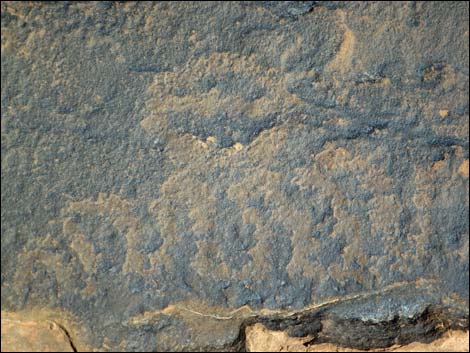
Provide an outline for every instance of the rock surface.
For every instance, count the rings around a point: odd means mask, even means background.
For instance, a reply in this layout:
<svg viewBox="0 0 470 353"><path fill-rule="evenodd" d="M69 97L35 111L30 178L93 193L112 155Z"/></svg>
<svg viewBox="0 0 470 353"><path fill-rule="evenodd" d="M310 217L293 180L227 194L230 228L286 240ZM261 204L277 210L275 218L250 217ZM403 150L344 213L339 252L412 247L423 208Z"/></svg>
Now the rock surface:
<svg viewBox="0 0 470 353"><path fill-rule="evenodd" d="M366 352L366 351L342 347L330 343L318 344L310 343L311 337L299 338L289 337L285 332L273 331L268 330L260 324L255 325L247 328L247 332L246 347L248 352ZM440 338L432 342L428 343L415 342L401 346L396 345L386 348L373 350L380 352L469 352L469 332L457 331L449 331Z"/></svg>
<svg viewBox="0 0 470 353"><path fill-rule="evenodd" d="M467 2L166 2L6 2L1 2L1 286L2 310L10 312L48 310L56 323L65 318L81 329L77 346L109 351L236 350L245 349L245 328L256 323L297 336L359 349L383 347L437 337L449 329L468 329L469 295L469 101L469 6Z"/></svg>
<svg viewBox="0 0 470 353"><path fill-rule="evenodd" d="M74 352L75 349L66 331L59 325L52 321L44 321L31 320L31 318L25 318L20 315L2 312L1 337L1 352Z"/></svg>

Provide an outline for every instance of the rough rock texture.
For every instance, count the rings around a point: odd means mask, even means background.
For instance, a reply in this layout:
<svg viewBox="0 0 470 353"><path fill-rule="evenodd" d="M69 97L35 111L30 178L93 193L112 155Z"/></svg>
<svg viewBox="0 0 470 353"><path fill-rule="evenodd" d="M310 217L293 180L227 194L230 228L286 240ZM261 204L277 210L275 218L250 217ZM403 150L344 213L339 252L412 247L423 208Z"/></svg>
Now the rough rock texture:
<svg viewBox="0 0 470 353"><path fill-rule="evenodd" d="M101 350L239 350L245 348L245 328L256 323L297 336L363 349L434 339L448 329L468 329L469 295L469 80L469 2L162 2L1 2L1 287L2 309L9 312L43 310L56 314L55 322L66 316L82 330L76 348L90 347Z"/></svg>
<svg viewBox="0 0 470 353"><path fill-rule="evenodd" d="M252 352L364 352L366 351L338 346L330 343L316 344L311 341L312 337L299 338L289 337L285 332L271 331L267 329L259 323L247 328L246 345L247 351ZM457 331L449 331L440 338L430 343L415 342L401 346L395 345L391 347L373 350L380 352L469 352L469 332Z"/></svg>

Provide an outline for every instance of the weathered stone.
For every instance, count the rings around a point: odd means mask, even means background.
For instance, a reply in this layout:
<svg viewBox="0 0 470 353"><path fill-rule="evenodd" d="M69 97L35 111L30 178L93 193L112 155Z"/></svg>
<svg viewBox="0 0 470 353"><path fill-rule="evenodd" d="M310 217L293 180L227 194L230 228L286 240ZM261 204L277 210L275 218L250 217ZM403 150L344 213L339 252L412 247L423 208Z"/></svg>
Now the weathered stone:
<svg viewBox="0 0 470 353"><path fill-rule="evenodd" d="M97 350L143 351L198 350L237 350L245 348L245 327L259 323L294 336L361 349L435 339L449 329L468 329L469 281L469 107L468 2L161 2L1 2L1 110L1 219L2 309L9 312L47 310L58 313L48 319L59 323L67 315L80 329L82 344Z"/></svg>
<svg viewBox="0 0 470 353"><path fill-rule="evenodd" d="M52 321L37 321L30 318L25 318L20 315L2 312L1 337L1 352L73 352L75 349L66 331L59 325Z"/></svg>
<svg viewBox="0 0 470 353"><path fill-rule="evenodd" d="M335 345L330 343L316 344L310 342L311 337L299 338L288 336L285 332L273 331L269 330L259 323L255 325L247 328L247 337L246 341L247 351L252 352L364 352L364 351ZM426 343L416 342L401 346L397 345L373 351L386 352L468 352L469 342L469 332L457 331L449 331L440 338L430 343Z"/></svg>

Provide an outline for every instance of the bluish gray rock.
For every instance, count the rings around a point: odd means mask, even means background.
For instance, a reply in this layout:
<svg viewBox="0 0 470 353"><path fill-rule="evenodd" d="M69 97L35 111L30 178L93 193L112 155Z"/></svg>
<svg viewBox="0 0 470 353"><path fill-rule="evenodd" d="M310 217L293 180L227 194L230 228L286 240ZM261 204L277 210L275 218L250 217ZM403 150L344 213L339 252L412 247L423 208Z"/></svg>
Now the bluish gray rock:
<svg viewBox="0 0 470 353"><path fill-rule="evenodd" d="M258 322L296 336L314 335L319 342L333 342L357 348L385 347L394 343L434 338L448 328L468 328L469 242L469 105L468 2L412 2L406 3L313 1L299 2L3 2L1 6L1 161L1 255L2 311L46 311L81 328L74 346L116 351L243 350L245 326Z"/></svg>

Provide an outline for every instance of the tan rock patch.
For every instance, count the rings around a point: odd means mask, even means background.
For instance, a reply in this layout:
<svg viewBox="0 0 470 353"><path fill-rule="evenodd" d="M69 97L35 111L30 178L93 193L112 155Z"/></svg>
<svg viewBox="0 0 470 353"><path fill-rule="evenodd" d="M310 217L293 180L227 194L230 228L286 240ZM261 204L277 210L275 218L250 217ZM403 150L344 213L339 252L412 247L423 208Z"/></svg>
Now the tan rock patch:
<svg viewBox="0 0 470 353"><path fill-rule="evenodd" d="M468 178L469 176L469 160L465 160L460 166L458 170L458 173L463 177Z"/></svg>
<svg viewBox="0 0 470 353"><path fill-rule="evenodd" d="M439 114L442 118L446 118L448 116L449 112L447 109L442 109L444 110L439 110Z"/></svg>
<svg viewBox="0 0 470 353"><path fill-rule="evenodd" d="M22 320L18 318L13 314L2 313L1 324L1 352L8 352L73 352L74 349L68 335L62 327L53 321L46 320L42 321L28 320Z"/></svg>

